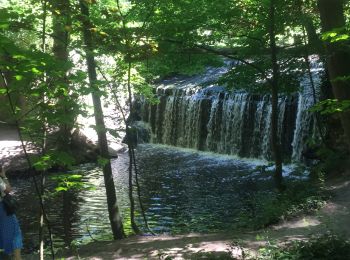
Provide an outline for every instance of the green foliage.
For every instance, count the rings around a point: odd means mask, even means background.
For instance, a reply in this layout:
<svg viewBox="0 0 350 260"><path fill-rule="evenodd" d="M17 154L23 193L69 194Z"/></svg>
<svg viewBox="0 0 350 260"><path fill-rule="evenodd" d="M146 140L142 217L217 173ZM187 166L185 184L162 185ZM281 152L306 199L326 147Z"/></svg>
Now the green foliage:
<svg viewBox="0 0 350 260"><path fill-rule="evenodd" d="M75 162L74 157L70 154L66 152L58 150L51 150L53 151L49 151L42 156L38 158L34 159L34 161L33 165L37 171L45 171L51 169L52 167L59 166L70 168Z"/></svg>
<svg viewBox="0 0 350 260"><path fill-rule="evenodd" d="M339 147L341 149L332 149L328 147L324 146L322 146L317 149L316 153L317 155L320 159L318 164L314 167L313 171L317 173L321 173L327 175L333 173L336 169L336 171L340 171L345 170L346 166L346 161L348 157L346 150L342 149Z"/></svg>
<svg viewBox="0 0 350 260"><path fill-rule="evenodd" d="M178 75L186 75L191 76L203 72L206 66L211 66L215 67L222 66L222 60L215 56L211 55L186 53L186 50L178 50L178 46L176 46L169 44L163 44L163 46L159 48L159 52L157 56L150 58L141 64L140 68L140 72L145 78L148 82L152 82L155 80L161 80L168 77Z"/></svg>
<svg viewBox="0 0 350 260"><path fill-rule="evenodd" d="M104 158L100 156L98 158L98 165L101 167L103 167L110 162L110 160L106 158Z"/></svg>
<svg viewBox="0 0 350 260"><path fill-rule="evenodd" d="M326 260L330 259L345 260L350 258L350 241L344 237L339 236L331 233L328 233L318 237L314 236L310 238L306 241L296 241L289 245L285 246L270 242L268 246L260 249L259 250L260 255L259 255L258 259L293 260L314 260L312 259Z"/></svg>
<svg viewBox="0 0 350 260"><path fill-rule="evenodd" d="M326 42L334 43L338 42L347 41L349 38L350 37L348 33L344 32L344 28L338 28L331 31L324 32L321 37L322 40Z"/></svg>
<svg viewBox="0 0 350 260"><path fill-rule="evenodd" d="M347 111L350 109L350 100L343 100L331 99L327 99L319 102L310 109L311 112L317 112L321 114L322 115L327 115L339 113Z"/></svg>
<svg viewBox="0 0 350 260"><path fill-rule="evenodd" d="M283 193L275 192L259 192L253 196L247 197L244 203L245 206L241 215L241 226L258 229L274 224L275 224L284 219L288 219L305 214L313 212L323 207L328 196L322 187L322 182L319 184L313 181L297 180L291 180L286 183L287 188Z"/></svg>
<svg viewBox="0 0 350 260"><path fill-rule="evenodd" d="M75 173L73 174L62 173L64 174L60 174L53 176L49 177L57 183L57 184L55 188L55 192L63 192L71 190L88 190L95 189L95 187L91 184L87 183L83 181L83 175Z"/></svg>

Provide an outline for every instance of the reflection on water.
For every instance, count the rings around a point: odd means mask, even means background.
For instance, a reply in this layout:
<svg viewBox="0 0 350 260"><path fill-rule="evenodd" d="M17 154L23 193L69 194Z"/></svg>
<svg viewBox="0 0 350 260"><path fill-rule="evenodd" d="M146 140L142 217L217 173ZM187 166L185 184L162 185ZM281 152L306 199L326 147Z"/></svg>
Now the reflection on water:
<svg viewBox="0 0 350 260"><path fill-rule="evenodd" d="M271 184L267 180L266 175L258 174L254 170L258 162L238 160L233 157L203 153L157 145L140 145L137 150L139 175L142 197L150 227L157 233L169 232L173 233L227 231L235 227L238 221L243 203L247 195L262 189L269 190ZM109 228L109 224L102 173L100 169L93 165L85 165L76 170L84 175L83 182L95 185L95 190L74 191L62 192L46 198L46 207L52 227L56 247L68 246L72 243L85 243L94 239L113 238ZM38 207L33 186L28 184L28 180L20 179L12 181L21 206L18 213L25 239L26 250L32 250L38 248ZM128 185L128 175L127 171L128 161L127 154L122 154L118 159L114 159L112 163L118 198L118 202L123 215L126 232L130 233L127 189ZM48 178L46 186L47 190L52 191L56 183ZM136 214L138 222L142 225L140 214Z"/></svg>

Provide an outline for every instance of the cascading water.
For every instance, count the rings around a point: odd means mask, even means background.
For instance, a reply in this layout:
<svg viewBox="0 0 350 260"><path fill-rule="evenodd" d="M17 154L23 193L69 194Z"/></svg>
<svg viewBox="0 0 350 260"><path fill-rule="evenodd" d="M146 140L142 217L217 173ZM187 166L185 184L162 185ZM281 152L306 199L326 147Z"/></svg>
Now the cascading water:
<svg viewBox="0 0 350 260"><path fill-rule="evenodd" d="M292 158L294 161L298 161L302 160L302 154L305 147L305 143L310 140L315 140L320 139L320 134L317 128L316 115L309 111L309 109L319 98L320 94L320 90L317 86L321 85L321 75L323 71L322 63L320 62L316 56L311 56L310 61L312 69L312 73L313 81L315 86L312 86L311 81L308 77L303 78L300 85L301 89L299 93L296 126L294 133L293 144L292 142L293 150Z"/></svg>
<svg viewBox="0 0 350 260"><path fill-rule="evenodd" d="M146 102L142 102L141 115L143 121L150 123L153 135L152 142L196 149L251 158L271 159L271 99L269 95L255 95L244 92L227 92L224 88L212 83L216 79L226 73L231 66L226 66L214 69L210 67L205 74L183 79L174 79L166 81L156 89L160 102L156 105L151 105ZM317 137L314 116L308 109L314 104L313 93L307 77L301 80L301 92L293 95L279 97L278 104L279 113L278 118L278 135L281 142L283 155L286 160L300 161L308 138ZM319 67L313 69L316 85L320 83Z"/></svg>

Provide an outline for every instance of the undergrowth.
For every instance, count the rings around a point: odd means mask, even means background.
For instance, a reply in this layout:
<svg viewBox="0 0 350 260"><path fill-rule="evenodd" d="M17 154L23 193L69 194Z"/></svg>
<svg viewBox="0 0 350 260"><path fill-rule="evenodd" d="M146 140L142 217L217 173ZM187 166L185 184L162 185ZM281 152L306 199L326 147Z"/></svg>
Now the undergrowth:
<svg viewBox="0 0 350 260"><path fill-rule="evenodd" d="M281 246L276 245L278 244L271 243L267 246L259 250L259 254L256 259L292 260L346 260L350 259L350 241L345 238L331 233L328 233L318 237L312 237L306 241L296 241L289 245Z"/></svg>
<svg viewBox="0 0 350 260"><path fill-rule="evenodd" d="M282 220L287 220L295 217L314 212L323 207L330 196L323 187L322 182L318 182L306 180L291 180L287 183L287 189L282 193L271 191L264 191L253 194L245 199L244 206L240 218L242 221L240 222L242 227L252 229L260 229L279 222Z"/></svg>

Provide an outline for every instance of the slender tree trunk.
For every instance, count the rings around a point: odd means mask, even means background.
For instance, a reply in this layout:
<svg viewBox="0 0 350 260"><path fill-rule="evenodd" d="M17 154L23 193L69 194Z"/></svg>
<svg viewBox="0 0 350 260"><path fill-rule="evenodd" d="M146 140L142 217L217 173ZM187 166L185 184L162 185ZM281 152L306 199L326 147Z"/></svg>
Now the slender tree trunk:
<svg viewBox="0 0 350 260"><path fill-rule="evenodd" d="M129 152L128 150L129 156L129 191L130 209L130 216L132 231L133 229L134 233L139 234L140 232L140 231L135 221L135 203L133 195L133 169L133 157L132 150L133 148L131 144L128 144L128 146ZM128 127L127 130L128 132Z"/></svg>
<svg viewBox="0 0 350 260"><path fill-rule="evenodd" d="M45 224L44 219L44 213L42 209L40 209L39 218L39 240L40 244L39 253L40 260L44 260L44 248L45 244L44 239L44 228ZM47 4L48 6L47 0L44 0L42 3L43 14L42 23L42 50L45 54L46 52L46 41L47 9ZM47 148L47 118L45 117L43 121L43 131L42 150L41 152L43 157L45 153ZM43 201L42 202L44 206L45 202L44 200L45 186L45 175L43 170L40 175L40 181L41 179L40 185L41 185L40 189L40 193ZM47 76L45 72L43 81L46 82L47 80ZM46 95L42 95L44 96L42 97L44 101L47 99Z"/></svg>
<svg viewBox="0 0 350 260"><path fill-rule="evenodd" d="M57 60L64 64L68 64L69 60L68 43L69 45L69 33L71 25L70 8L70 0L56 0L52 2L52 7L53 27L52 25L53 33L53 53ZM57 143L59 151L60 150L66 151L70 147L71 133L75 120L75 116L69 108L68 102L71 97L62 95L58 101L58 106L60 114L66 118L65 123L61 124L58 134L58 138ZM67 77L68 69L59 77L56 83L60 83L62 87L66 89L69 94L69 83Z"/></svg>
<svg viewBox="0 0 350 260"><path fill-rule="evenodd" d="M133 135L129 132L133 130L130 127L129 122L126 122L126 135L128 144L129 164L129 192L130 208L130 212L131 226L133 230L136 234L137 234L141 233L135 221L135 203L133 195L133 156L134 154L132 152L134 148L133 147L133 140L131 140L132 136ZM132 121L133 115L132 97L131 84L131 63L129 60L128 67L128 78L127 82L128 94L128 100L130 113L129 115Z"/></svg>
<svg viewBox="0 0 350 260"><path fill-rule="evenodd" d="M107 160L103 167L103 171L106 191L109 216L114 239L121 239L125 237L123 229L123 226L118 206L117 201L111 166L105 127L103 112L99 95L93 92L92 95L98 140L100 155ZM89 18L89 9L85 0L79 0L81 13L82 14L83 32L84 43L86 47L86 58L88 69L88 74L91 88L98 90L98 88L95 83L97 79L95 58L93 52L93 45L91 31L92 25Z"/></svg>
<svg viewBox="0 0 350 260"><path fill-rule="evenodd" d="M269 21L269 35L271 56L272 70L272 79L271 84L272 100L271 129L271 136L272 150L274 158L275 164L275 171L274 176L276 187L280 191L284 189L282 183L283 179L282 172L282 159L281 148L279 143L278 132L278 88L280 75L278 62L277 59L277 49L275 35L276 37L275 18L275 0L270 0Z"/></svg>
<svg viewBox="0 0 350 260"><path fill-rule="evenodd" d="M349 46L348 42L340 41L338 42L327 42L325 45L327 53L327 66L331 82L332 88L335 98L339 100L339 101L350 100L350 54L348 50ZM344 0L318 0L318 6L320 14L322 29L325 32L337 29L341 31L345 29L346 24L344 14ZM350 110L345 112L341 113L341 121L345 136L350 150Z"/></svg>

